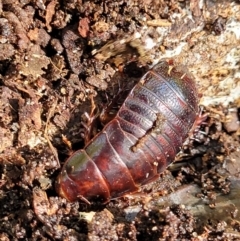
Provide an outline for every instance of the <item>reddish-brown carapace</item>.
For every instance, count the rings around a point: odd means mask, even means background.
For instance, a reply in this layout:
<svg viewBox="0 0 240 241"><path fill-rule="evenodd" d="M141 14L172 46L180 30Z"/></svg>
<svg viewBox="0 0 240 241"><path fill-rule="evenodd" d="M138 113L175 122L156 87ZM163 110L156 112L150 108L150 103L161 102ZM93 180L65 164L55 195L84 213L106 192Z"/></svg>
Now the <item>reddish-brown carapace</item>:
<svg viewBox="0 0 240 241"><path fill-rule="evenodd" d="M165 170L168 165L172 163L176 155L179 151L194 123L197 117L198 111L198 96L196 86L193 77L184 66L175 66L171 63L166 61L161 61L141 77L139 81L130 92L115 117L105 126L103 130L90 141L84 149L77 151L70 156L64 165L57 181L57 190L60 195L70 201L82 200L88 203L96 201L106 203L115 198L138 191L140 186L156 180L161 172Z"/></svg>

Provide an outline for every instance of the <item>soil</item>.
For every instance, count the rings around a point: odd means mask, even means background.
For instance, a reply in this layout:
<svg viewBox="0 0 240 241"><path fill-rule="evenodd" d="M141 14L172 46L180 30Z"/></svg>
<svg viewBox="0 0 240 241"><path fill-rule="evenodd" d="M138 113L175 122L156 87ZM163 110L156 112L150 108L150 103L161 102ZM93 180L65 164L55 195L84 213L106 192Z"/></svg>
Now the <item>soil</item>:
<svg viewBox="0 0 240 241"><path fill-rule="evenodd" d="M214 240L240 240L240 144L240 1L221 1L205 0L186 1L124 0L120 1L42 0L0 0L0 177L0 240L87 240L91 241L106 240L189 240L193 241ZM80 149L95 135L99 132L117 110L132 87L147 70L161 59L173 60L177 64L186 65L195 78L199 89L201 112L208 116L194 136L185 143L175 162L166 170L156 182L143 186L141 192L114 200L104 205L100 204L88 205L82 202L71 203L59 196L55 188L55 182L63 164L73 151ZM110 105L112 99L119 95L115 105Z"/></svg>

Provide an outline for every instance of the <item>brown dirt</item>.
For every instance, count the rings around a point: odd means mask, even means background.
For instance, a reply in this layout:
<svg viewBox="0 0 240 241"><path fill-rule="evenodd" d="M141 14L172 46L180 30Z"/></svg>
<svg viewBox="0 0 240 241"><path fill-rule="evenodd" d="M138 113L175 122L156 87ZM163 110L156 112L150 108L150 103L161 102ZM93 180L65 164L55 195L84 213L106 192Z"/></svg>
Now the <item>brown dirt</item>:
<svg viewBox="0 0 240 241"><path fill-rule="evenodd" d="M240 6L238 1L176 1L133 0L123 1L92 1L70 0L63 1L49 0L0 0L0 178L0 240L140 240L240 240L240 200L240 151L239 147L240 125L240 47ZM121 89L124 97L137 80L150 66L163 58L173 59L177 63L186 64L195 77L202 99L203 112L209 114L206 122L195 136L196 140L186 143L174 164L162 174L159 180L142 188L141 193L111 201L110 204L89 206L80 202L70 203L57 195L54 184L61 167L72 151L79 149L103 127L96 118ZM116 102L116 108L122 101L123 97ZM97 108L92 112L93 100Z"/></svg>

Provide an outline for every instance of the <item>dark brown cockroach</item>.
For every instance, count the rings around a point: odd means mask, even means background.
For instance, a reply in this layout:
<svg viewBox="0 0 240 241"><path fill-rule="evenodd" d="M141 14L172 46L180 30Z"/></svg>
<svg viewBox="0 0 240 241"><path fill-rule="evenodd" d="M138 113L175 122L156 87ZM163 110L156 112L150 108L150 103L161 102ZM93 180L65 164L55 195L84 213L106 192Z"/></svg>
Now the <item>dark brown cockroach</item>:
<svg viewBox="0 0 240 241"><path fill-rule="evenodd" d="M91 201L99 201L106 203L115 198L138 191L140 186L156 180L161 172L165 170L168 165L172 163L176 155L179 151L194 123L197 117L198 109L198 96L196 87L192 76L184 66L175 66L165 61L161 61L145 74L130 92L117 114L104 128L104 129L89 142L84 149L77 151L70 156L66 162L57 180L57 189L60 195L70 201L82 200L88 203Z"/></svg>

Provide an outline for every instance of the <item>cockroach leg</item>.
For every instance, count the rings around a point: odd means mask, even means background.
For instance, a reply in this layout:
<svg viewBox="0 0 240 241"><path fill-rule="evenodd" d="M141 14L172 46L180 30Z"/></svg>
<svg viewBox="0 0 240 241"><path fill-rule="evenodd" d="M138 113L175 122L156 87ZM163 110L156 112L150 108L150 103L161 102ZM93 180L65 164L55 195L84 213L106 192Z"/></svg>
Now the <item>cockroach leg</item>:
<svg viewBox="0 0 240 241"><path fill-rule="evenodd" d="M91 107L90 114L89 114L86 112L83 113L82 117L84 121L81 121L81 123L85 130L83 134L84 141L85 145L91 140L92 136L94 136L94 125L96 120L99 115L99 110L96 105L94 101L93 95L90 95Z"/></svg>
<svg viewBox="0 0 240 241"><path fill-rule="evenodd" d="M206 136L208 134L207 131L204 131L200 130L201 126L207 125L208 123L206 121L209 115L209 113L203 113L203 108L201 105L199 108L199 114L197 116L192 128L189 133L189 136L190 140L194 140L198 142L202 142L201 141L199 137L198 138L199 134Z"/></svg>
<svg viewBox="0 0 240 241"><path fill-rule="evenodd" d="M126 93L126 89L122 88L120 83L118 79L118 88L117 95L116 93L111 101L110 102L108 97L106 93L106 97L108 104L104 107L99 116L101 123L105 125L109 122L116 116L117 112L121 105L123 101L121 100L124 99L125 99ZM120 105L119 103L120 101Z"/></svg>
<svg viewBox="0 0 240 241"><path fill-rule="evenodd" d="M69 141L67 137L65 137L67 136L62 134L62 141L63 141L66 146L67 144L67 146L71 153L69 154L72 154L72 145L71 141Z"/></svg>
<svg viewBox="0 0 240 241"><path fill-rule="evenodd" d="M78 199L85 203L89 205L91 205L91 204L86 198L81 195L76 196L78 197Z"/></svg>

